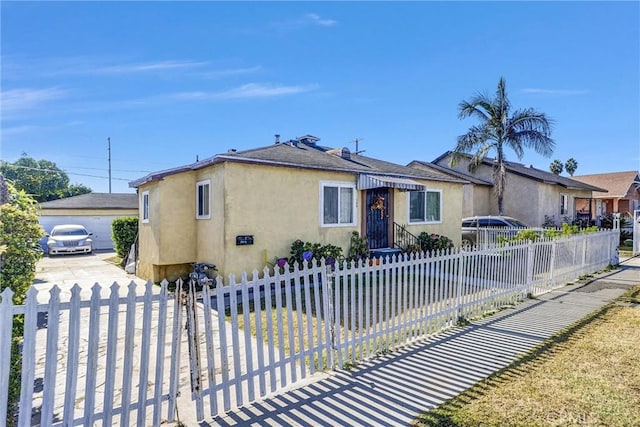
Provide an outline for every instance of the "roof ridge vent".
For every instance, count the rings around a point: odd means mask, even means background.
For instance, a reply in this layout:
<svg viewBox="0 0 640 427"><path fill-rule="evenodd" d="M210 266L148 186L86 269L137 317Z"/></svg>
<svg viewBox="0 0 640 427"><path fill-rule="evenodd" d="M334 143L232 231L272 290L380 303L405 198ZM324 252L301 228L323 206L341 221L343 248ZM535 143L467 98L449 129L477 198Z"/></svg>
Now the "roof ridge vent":
<svg viewBox="0 0 640 427"><path fill-rule="evenodd" d="M310 145L314 145L321 139L314 136L307 134L308 135L301 136L296 138L297 142L306 144Z"/></svg>

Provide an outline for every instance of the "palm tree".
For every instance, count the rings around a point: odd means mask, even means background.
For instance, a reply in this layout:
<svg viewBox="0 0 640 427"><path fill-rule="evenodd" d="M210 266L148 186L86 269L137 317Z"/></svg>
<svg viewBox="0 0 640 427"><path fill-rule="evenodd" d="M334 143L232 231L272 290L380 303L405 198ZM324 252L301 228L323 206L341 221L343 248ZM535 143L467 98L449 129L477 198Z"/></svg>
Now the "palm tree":
<svg viewBox="0 0 640 427"><path fill-rule="evenodd" d="M509 147L514 151L519 160L523 158L524 148L532 148L541 155L548 157L553 153L555 143L550 136L553 121L544 114L538 112L531 108L517 110L510 114L511 105L507 96L505 79L501 77L498 84L495 98L479 93L468 101L462 101L459 105L459 118L475 117L479 120L480 124L472 126L467 133L458 137L456 147L452 155L450 165L455 166L463 156L475 150L468 167L472 174L482 162L490 151L495 151L495 161L493 165L493 173L494 191L497 198L499 215L504 215L503 197L506 181L505 148Z"/></svg>
<svg viewBox="0 0 640 427"><path fill-rule="evenodd" d="M571 175L569 176L573 176L578 166L578 162L573 158L571 158L566 161L564 166L566 171Z"/></svg>
<svg viewBox="0 0 640 427"><path fill-rule="evenodd" d="M553 174L559 175L563 172L564 167L563 163L559 160L556 159L550 164L549 169Z"/></svg>

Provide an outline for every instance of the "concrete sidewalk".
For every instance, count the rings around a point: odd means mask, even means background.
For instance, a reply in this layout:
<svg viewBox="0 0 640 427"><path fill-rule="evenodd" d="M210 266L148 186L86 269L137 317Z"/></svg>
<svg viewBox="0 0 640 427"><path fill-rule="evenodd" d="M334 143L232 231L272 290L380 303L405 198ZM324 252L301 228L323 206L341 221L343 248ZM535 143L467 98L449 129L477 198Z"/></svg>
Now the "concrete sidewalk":
<svg viewBox="0 0 640 427"><path fill-rule="evenodd" d="M423 342L360 365L355 370L333 373L328 377L201 423L199 425L243 425L313 426L346 425L351 426L372 425L406 426L420 413L432 409L498 370L508 365L518 357L558 332L612 301L633 286L640 284L640 257L622 260L619 270L600 274L594 278L564 287L463 327L454 329ZM182 419L187 426L198 424Z"/></svg>

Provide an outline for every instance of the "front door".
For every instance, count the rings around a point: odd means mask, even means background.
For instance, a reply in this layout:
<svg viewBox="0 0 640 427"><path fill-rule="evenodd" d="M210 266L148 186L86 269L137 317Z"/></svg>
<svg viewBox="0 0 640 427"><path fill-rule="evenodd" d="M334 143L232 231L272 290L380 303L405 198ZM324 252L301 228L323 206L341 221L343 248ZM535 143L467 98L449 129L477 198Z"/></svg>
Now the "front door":
<svg viewBox="0 0 640 427"><path fill-rule="evenodd" d="M366 205L367 209L366 220L366 233L370 249L386 248L389 247L388 241L389 219L389 214L388 210L389 204L389 192L388 188L377 188L367 190L366 195Z"/></svg>

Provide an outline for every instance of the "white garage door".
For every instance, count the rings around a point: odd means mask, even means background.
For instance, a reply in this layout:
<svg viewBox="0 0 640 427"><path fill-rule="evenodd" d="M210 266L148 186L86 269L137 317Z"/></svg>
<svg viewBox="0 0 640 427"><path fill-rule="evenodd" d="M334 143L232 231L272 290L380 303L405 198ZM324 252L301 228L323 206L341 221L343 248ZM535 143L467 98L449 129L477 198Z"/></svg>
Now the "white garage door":
<svg viewBox="0 0 640 427"><path fill-rule="evenodd" d="M111 250L115 247L111 237L111 222L119 216L39 216L39 223L48 234L55 225L66 224L77 224L82 225L91 233L93 233L93 247L97 250Z"/></svg>

